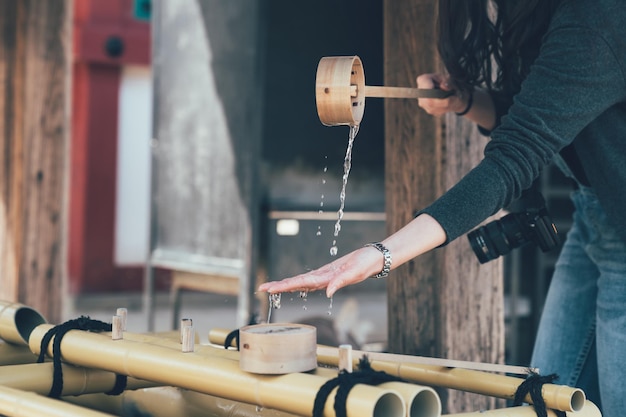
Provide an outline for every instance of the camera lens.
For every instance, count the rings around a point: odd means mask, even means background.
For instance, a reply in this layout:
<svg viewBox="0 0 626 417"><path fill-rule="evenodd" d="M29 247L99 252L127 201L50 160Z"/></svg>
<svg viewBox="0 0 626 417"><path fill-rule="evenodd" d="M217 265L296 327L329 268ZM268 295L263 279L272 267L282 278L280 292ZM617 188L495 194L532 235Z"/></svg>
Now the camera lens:
<svg viewBox="0 0 626 417"><path fill-rule="evenodd" d="M482 227L471 232L467 235L472 249L476 255L480 263L485 263L497 257L494 253L495 251L492 246L491 248L485 239Z"/></svg>
<svg viewBox="0 0 626 417"><path fill-rule="evenodd" d="M512 213L505 216L500 219L487 224L471 232L467 235L471 246L478 259L481 263L485 263L508 253L512 250L529 242L529 238L526 236L524 228L524 213L518 214Z"/></svg>

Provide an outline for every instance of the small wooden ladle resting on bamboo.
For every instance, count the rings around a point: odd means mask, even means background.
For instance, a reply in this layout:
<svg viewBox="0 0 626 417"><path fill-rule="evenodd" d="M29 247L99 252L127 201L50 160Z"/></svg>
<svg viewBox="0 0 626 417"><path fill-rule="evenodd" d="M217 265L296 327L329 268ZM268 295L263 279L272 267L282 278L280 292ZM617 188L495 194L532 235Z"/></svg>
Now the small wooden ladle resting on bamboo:
<svg viewBox="0 0 626 417"><path fill-rule="evenodd" d="M453 95L455 91L448 91L437 89L424 89L401 87L366 86L364 70L362 62L358 56L338 56L334 57L323 57L319 62L316 75L316 103L319 119L326 126L346 125L353 126L360 124L363 116L365 105L365 97L392 98L445 98Z"/></svg>

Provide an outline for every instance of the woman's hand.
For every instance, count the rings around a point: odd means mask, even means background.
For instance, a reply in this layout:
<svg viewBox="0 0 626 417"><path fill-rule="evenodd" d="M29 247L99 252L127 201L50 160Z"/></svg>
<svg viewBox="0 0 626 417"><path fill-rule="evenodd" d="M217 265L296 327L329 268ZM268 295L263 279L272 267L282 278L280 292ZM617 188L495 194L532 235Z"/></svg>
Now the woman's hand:
<svg viewBox="0 0 626 417"><path fill-rule="evenodd" d="M365 247L354 251L324 266L312 271L279 281L267 282L259 286L258 290L273 293L320 290L326 288L326 294L328 298L332 297L335 292L341 288L358 283L380 272L383 263L383 259L381 253L377 249L369 247Z"/></svg>
<svg viewBox="0 0 626 417"><path fill-rule="evenodd" d="M361 282L381 272L385 263L383 254L376 248L369 246L365 246L350 253L320 268L291 278L265 283L259 286L258 290L271 293L320 290L326 288L326 297L332 297L335 292L341 288ZM427 214L420 214L409 223L380 243L384 245L392 256L391 270L395 268L409 260L442 244L446 241L446 233L438 222Z"/></svg>
<svg viewBox="0 0 626 417"><path fill-rule="evenodd" d="M449 76L442 74L422 74L417 79L417 84L418 88L439 88L446 91L455 91L455 95L442 99L432 99L422 98L418 99L418 105L429 114L439 116L449 112L454 112L458 114L462 114L465 118L490 131L494 129L496 124L496 113L493 101L488 91L480 88L475 88L472 93L458 89L451 80ZM473 100L470 103L470 94Z"/></svg>
<svg viewBox="0 0 626 417"><path fill-rule="evenodd" d="M422 98L418 99L418 105L429 114L436 116L442 115L449 112L454 112L459 113L466 109L468 103L469 95L457 89L452 82L448 75L441 74L423 74L417 77L417 87L427 89L438 88L445 91L455 91L455 94L444 99Z"/></svg>

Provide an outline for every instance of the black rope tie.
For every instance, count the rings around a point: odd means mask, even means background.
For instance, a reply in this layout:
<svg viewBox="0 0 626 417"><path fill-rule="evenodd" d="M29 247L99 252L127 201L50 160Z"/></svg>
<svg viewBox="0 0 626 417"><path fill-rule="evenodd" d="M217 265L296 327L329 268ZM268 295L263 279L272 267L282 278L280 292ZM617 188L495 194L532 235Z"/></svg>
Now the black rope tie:
<svg viewBox="0 0 626 417"><path fill-rule="evenodd" d="M400 378L386 373L382 371L376 371L372 368L367 356L363 356L360 360L358 366L359 370L351 373L342 370L337 377L328 381L320 387L314 402L312 417L322 417L325 404L329 395L335 387L338 387L334 403L334 409L337 417L347 417L346 403L349 392L356 384L363 384L376 386L382 383L394 381L404 381Z"/></svg>
<svg viewBox="0 0 626 417"><path fill-rule="evenodd" d="M224 343L224 348L227 349L231 346L233 340L237 341L236 342L236 347L238 351L240 350L239 335L239 329L236 329L232 331L226 336Z"/></svg>
<svg viewBox="0 0 626 417"><path fill-rule="evenodd" d="M86 316L82 316L77 319L73 319L52 328L45 334L41 341L40 350L37 363L43 363L50 342L54 337L53 348L53 382L48 396L52 398L59 398L63 390L63 379L61 357L61 342L66 333L72 330L80 330L93 332L112 331L112 324L103 322L98 320L93 320ZM113 389L105 394L112 395L119 395L125 390L127 382L127 376L123 375L116 375L116 380Z"/></svg>
<svg viewBox="0 0 626 417"><path fill-rule="evenodd" d="M127 386L127 382L128 378L126 375L118 374L116 374L115 384L111 390L107 392L104 393L107 395L116 396L122 394L125 390Z"/></svg>
<svg viewBox="0 0 626 417"><path fill-rule="evenodd" d="M558 379L558 375L554 374L543 376L531 371L527 378L519 386L516 391L514 398L514 406L523 405L526 395L530 395L534 409L538 417L547 417L547 411L545 402L542 395L542 386L547 383L551 383L557 379ZM566 417L566 412L558 410L553 410L558 417Z"/></svg>
<svg viewBox="0 0 626 417"><path fill-rule="evenodd" d="M229 333L226 337L223 345L226 350L230 348L233 340L237 341L236 342L236 347L239 352L240 348L240 329L235 329ZM248 325L252 325L259 324L258 317L256 314L252 314L248 322Z"/></svg>

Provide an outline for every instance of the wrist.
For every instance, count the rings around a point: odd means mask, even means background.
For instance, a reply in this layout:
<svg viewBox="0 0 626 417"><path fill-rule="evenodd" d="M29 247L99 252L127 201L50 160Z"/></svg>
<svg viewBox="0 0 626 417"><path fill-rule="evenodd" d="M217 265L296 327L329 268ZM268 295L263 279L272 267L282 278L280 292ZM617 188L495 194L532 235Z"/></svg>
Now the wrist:
<svg viewBox="0 0 626 417"><path fill-rule="evenodd" d="M370 243L365 245L367 247L372 247L376 249L383 254L383 265L381 271L375 275L373 275L373 278L383 278L387 277L391 269L392 257L390 252L384 245L379 242Z"/></svg>
<svg viewBox="0 0 626 417"><path fill-rule="evenodd" d="M473 104L473 90L470 90L468 93L467 101L465 106L463 110L459 112L454 113L458 116L463 116L467 114L471 109Z"/></svg>

